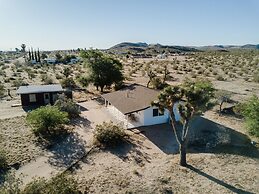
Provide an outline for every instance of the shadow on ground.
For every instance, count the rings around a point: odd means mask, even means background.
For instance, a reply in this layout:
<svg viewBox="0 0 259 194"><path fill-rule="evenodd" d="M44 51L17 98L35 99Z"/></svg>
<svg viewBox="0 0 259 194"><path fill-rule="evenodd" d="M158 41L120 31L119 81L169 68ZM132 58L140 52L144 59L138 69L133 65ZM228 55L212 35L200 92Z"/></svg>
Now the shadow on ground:
<svg viewBox="0 0 259 194"><path fill-rule="evenodd" d="M212 176L198 169L191 165L189 165L186 167L198 174L210 180L211 181L212 181L228 189L234 193L241 194L254 194L254 193L243 190L235 187L227 183Z"/></svg>
<svg viewBox="0 0 259 194"><path fill-rule="evenodd" d="M48 150L51 152L52 156L51 155L48 161L50 164L56 167L67 167L71 165L75 160L81 157L86 154L86 142L81 139L78 134L74 133L72 133L69 135L62 141L51 148Z"/></svg>
<svg viewBox="0 0 259 194"><path fill-rule="evenodd" d="M26 112L30 112L40 107L39 105L35 105L33 106L22 106L22 109Z"/></svg>
<svg viewBox="0 0 259 194"><path fill-rule="evenodd" d="M256 147L251 145L251 141L248 136L235 130L202 117L197 117L191 122L189 134L190 139L189 144L188 152L195 153L224 153L247 156L254 158L259 158L259 151ZM162 151L167 154L174 154L178 153L178 146L172 127L168 124L164 124L160 125L143 127L139 128L142 134L146 137L158 147Z"/></svg>
<svg viewBox="0 0 259 194"><path fill-rule="evenodd" d="M75 118L71 120L71 124L77 126L85 128L87 128L91 126L91 123L87 118L83 117L78 117L76 118Z"/></svg>
<svg viewBox="0 0 259 194"><path fill-rule="evenodd" d="M150 156L142 150L140 149L143 145L143 143L134 139L129 139L123 142L118 146L104 149L104 150L113 154L120 158L121 160L126 161L132 161L136 163L138 165L142 166L147 162L149 163L151 160Z"/></svg>

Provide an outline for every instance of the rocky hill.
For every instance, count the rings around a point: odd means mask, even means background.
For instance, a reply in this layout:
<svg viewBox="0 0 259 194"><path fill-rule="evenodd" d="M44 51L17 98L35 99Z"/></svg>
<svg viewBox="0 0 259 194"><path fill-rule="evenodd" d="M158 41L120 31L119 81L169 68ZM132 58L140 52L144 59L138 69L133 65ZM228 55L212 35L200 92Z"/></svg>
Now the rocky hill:
<svg viewBox="0 0 259 194"><path fill-rule="evenodd" d="M119 54L142 54L153 55L165 53L172 53L170 54L177 53L200 52L205 51L227 51L235 49L259 49L259 44L233 45L220 45L202 46L198 47L192 46L194 47L186 46L173 46L157 44L148 44L144 42L133 43L129 42L124 42L116 45L106 50L109 52Z"/></svg>

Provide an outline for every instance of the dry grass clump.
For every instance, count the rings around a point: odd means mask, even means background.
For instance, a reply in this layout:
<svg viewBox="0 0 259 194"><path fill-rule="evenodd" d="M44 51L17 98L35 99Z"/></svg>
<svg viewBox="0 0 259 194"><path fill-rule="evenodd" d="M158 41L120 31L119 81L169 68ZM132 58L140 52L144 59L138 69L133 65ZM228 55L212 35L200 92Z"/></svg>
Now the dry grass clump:
<svg viewBox="0 0 259 194"><path fill-rule="evenodd" d="M6 155L7 162L9 165L26 163L40 155L43 151L41 147L37 146L37 139L32 132L30 128L27 124L24 117L15 117L15 118L0 120L0 137L1 135L0 147L5 151Z"/></svg>

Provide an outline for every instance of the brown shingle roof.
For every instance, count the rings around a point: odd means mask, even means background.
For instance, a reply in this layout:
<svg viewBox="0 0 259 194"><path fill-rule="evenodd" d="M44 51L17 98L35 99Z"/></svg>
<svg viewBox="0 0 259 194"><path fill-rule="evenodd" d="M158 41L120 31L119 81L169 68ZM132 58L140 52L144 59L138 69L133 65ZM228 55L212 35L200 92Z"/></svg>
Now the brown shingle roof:
<svg viewBox="0 0 259 194"><path fill-rule="evenodd" d="M138 111L143 110L150 107L152 101L156 99L159 93L159 91L151 89L141 85L136 84L132 84L132 85L126 87L120 90L110 93L102 95L102 97L108 101L121 112L124 114L127 114Z"/></svg>

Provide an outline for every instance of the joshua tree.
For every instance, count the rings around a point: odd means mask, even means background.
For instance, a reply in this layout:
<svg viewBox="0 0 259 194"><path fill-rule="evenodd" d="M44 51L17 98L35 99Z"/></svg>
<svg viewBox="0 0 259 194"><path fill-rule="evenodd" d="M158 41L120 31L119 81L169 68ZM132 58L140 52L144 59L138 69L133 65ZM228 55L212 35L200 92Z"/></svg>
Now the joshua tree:
<svg viewBox="0 0 259 194"><path fill-rule="evenodd" d="M25 52L26 45L24 44L22 44L21 47L21 51L24 52Z"/></svg>
<svg viewBox="0 0 259 194"><path fill-rule="evenodd" d="M148 69L147 72L147 74L149 78L149 80L147 84L147 87L149 87L149 84L153 81L156 76L155 72L151 69Z"/></svg>
<svg viewBox="0 0 259 194"><path fill-rule="evenodd" d="M164 64L163 67L163 84L165 84L166 80L167 80L169 75L170 75L170 73L166 64Z"/></svg>
<svg viewBox="0 0 259 194"><path fill-rule="evenodd" d="M198 80L194 81L186 80L183 85L175 86L169 86L164 89L158 96L158 101L152 102L152 106L158 107L160 111L164 111L166 109L169 111L171 124L176 137L176 139L179 145L180 159L180 166L187 166L186 157L186 150L188 141L188 137L189 125L192 118L199 113L205 110L206 106L213 94L214 89L209 81L202 80ZM177 108L181 116L181 120L182 128L177 127L177 122L175 119L175 115L174 108Z"/></svg>

